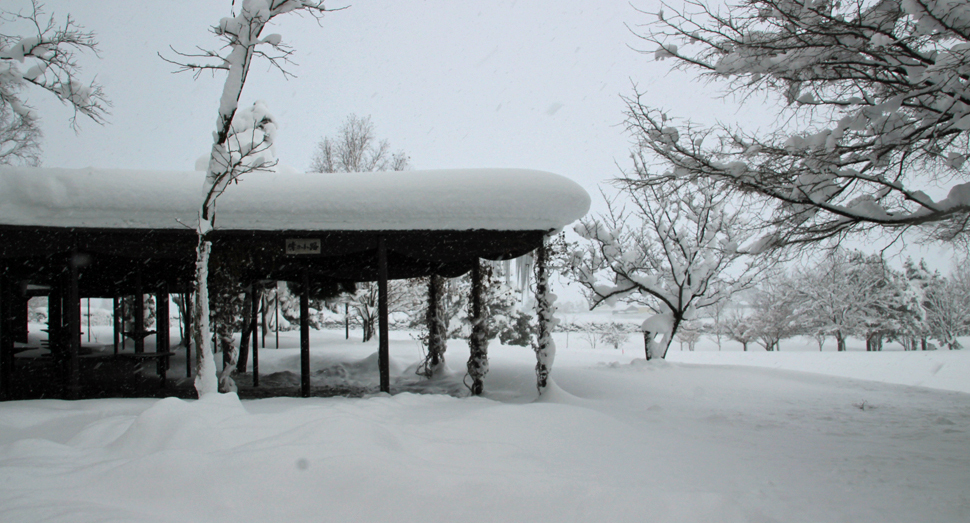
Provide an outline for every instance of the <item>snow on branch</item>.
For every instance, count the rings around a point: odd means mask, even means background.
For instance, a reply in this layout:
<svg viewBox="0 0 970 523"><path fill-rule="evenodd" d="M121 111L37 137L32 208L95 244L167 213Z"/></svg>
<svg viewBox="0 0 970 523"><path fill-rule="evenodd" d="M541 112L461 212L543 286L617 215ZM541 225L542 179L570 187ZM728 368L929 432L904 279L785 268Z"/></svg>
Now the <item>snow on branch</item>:
<svg viewBox="0 0 970 523"><path fill-rule="evenodd" d="M641 185L636 178L618 179L622 196L629 199L631 209L617 206L617 198L607 199L608 212L596 218L586 218L574 230L584 241L572 252L570 270L574 278L585 288L592 307L604 302L614 303L621 298L649 305L659 313L671 315L671 331L666 339L667 345L681 323L694 317L696 310L711 306L749 285L766 263L758 263L752 258L745 259L739 247L749 239L741 227L742 214L729 208L729 196L712 185L704 183Z"/></svg>
<svg viewBox="0 0 970 523"><path fill-rule="evenodd" d="M319 19L328 11L321 0L244 0L237 15L223 18L210 31L224 43L218 50L201 48L195 53L174 52L177 58L160 57L180 68L176 72L194 71L196 76L203 71L226 71L226 79L221 97L205 185L205 196L200 219L209 225L200 225L201 230L210 230L214 222L216 200L230 184L249 172L265 170L275 164L275 160L268 159L276 126L272 119L265 114L265 106L260 102L254 105L252 113L240 118L236 117L239 100L254 58L264 58L286 76L291 76L284 66L289 63L292 50L283 43L279 34L263 35L264 28L278 15L294 12L306 13Z"/></svg>
<svg viewBox="0 0 970 523"><path fill-rule="evenodd" d="M38 161L40 131L34 110L23 101L22 92L32 86L49 92L75 111L70 124L77 130L77 115L82 115L98 123L104 123L110 104L105 98L102 87L94 81L84 82L79 78L81 71L76 59L76 52L89 50L97 55L97 42L92 32L86 32L69 15L61 22L46 16L42 5L36 0L32 0L29 9L15 12L0 8L0 141L0 164L7 164L18 160L32 165Z"/></svg>
<svg viewBox="0 0 970 523"><path fill-rule="evenodd" d="M200 49L200 54L176 53L180 58L198 58L211 61L207 63L162 58L179 66L181 71L224 70L226 75L219 103L218 113L203 191L204 197L200 207L197 231L199 236L196 265L195 298L198 310L208 306L207 275L211 244L206 237L215 226L216 202L232 183L237 183L244 174L270 169L276 163L273 145L277 126L263 102L257 102L250 108L239 111L239 101L254 58L263 57L286 74L282 64L288 61L291 51L282 45L282 37L275 34L264 36L263 31L274 17L291 12L304 12L319 19L326 11L322 0L242 0L239 13L222 19L211 31L224 42L219 51ZM209 342L208 317L193 321L193 337L199 356L196 389L200 396L218 391L218 387ZM263 51L266 47L273 49L271 53Z"/></svg>
<svg viewBox="0 0 970 523"><path fill-rule="evenodd" d="M720 84L743 100L756 93L772 92L784 118L774 131L761 132L723 125L705 127L670 118L659 109L644 104L639 93L627 100L627 124L638 140L638 173L644 184L653 185L672 179L714 179L763 197L775 207L766 221L766 247L811 242L875 228L904 229L922 225L925 238L951 240L965 233L970 209L970 186L966 161L970 148L970 3L953 0L852 0L845 2L806 0L746 0L719 10L694 0L680 10L665 5L666 14L653 22L641 37L650 47L645 50ZM936 201L927 195L928 188L940 184L951 186L949 197Z"/></svg>

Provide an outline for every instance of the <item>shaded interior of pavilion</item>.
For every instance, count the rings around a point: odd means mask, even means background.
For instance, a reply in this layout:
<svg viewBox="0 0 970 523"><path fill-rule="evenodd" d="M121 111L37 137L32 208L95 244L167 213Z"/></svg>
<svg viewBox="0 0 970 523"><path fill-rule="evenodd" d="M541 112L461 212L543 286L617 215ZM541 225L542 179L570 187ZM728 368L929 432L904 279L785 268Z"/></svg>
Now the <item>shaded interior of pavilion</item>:
<svg viewBox="0 0 970 523"><path fill-rule="evenodd" d="M194 392L187 386L180 389L172 383L189 383L188 376L172 376L169 371L173 359L184 359L187 373L194 373L195 347L185 339L173 344L169 322L160 321L150 330L144 323L144 296L154 295L157 318L169 318L173 297L187 298L193 286L197 234L189 227L112 221L75 212L75 203L22 202L24 179L49 173L0 170L0 190L14 188L0 195L0 258L3 264L0 279L0 394L7 399L38 397L73 398L136 395L190 395ZM379 391L390 392L387 292L389 280L425 277L451 278L471 273L473 315L482 314L482 261L508 260L533 253L542 265L545 240L552 233L585 214L589 204L588 194L570 181L557 177L553 195L519 195L520 203L498 205L495 220L466 204L472 215L462 222L442 217L440 230L398 202L395 213L378 212L366 219L348 220L336 227L293 218L267 219L257 227L242 228L231 216L250 216L241 208L254 191L228 203L229 224L212 232L212 267L218 266L244 288L256 289L268 281L288 282L300 298L300 385L294 390L266 391L262 394L313 396L310 362L309 304L312 299L327 297L361 282L376 282L379 289L378 342ZM114 305L114 339L92 351L84 346L82 301L87 298L109 298ZM46 295L48 302L46 340L41 348L28 337L28 299ZM482 393L488 354L472 346L467 379L471 393ZM258 329L251 328L252 390L260 389ZM20 206L31 208L32 215L3 207L4 195L16 196L20 188ZM140 382L126 390L118 386L137 369ZM298 205L315 205L318 213L333 213L333 207L323 197L319 203ZM517 221L508 215L516 204L531 215ZM132 324L122 323L124 297L128 297ZM307 193L296 182L281 189ZM49 176L59 179L76 173L56 171ZM472 174L495 178L500 170ZM255 323L257 307L250 307L252 316L243 320ZM185 333L192 313L181 316ZM436 300L434 284L430 286L428 300ZM153 368L155 376L145 377L144 368ZM504 190L516 190L505 177ZM534 191L537 184L532 179L525 189ZM511 173L528 179L529 171ZM472 325L485 324L476 316ZM428 344L429 358L436 349ZM255 301L256 291L245 295Z"/></svg>

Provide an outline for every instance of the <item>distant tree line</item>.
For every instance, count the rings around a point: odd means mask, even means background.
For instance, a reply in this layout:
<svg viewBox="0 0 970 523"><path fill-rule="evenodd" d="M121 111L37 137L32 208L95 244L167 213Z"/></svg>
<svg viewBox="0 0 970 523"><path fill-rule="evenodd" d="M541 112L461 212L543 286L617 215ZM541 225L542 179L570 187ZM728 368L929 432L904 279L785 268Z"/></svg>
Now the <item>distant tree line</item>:
<svg viewBox="0 0 970 523"><path fill-rule="evenodd" d="M846 351L846 341L849 337L864 340L868 351L880 351L886 342L898 342L906 350L925 350L938 347L951 349L962 349L957 337L970 335L970 272L964 264L949 276L929 271L923 261L916 263L909 258L901 271L889 267L881 256L864 254L858 251L838 249L816 264L785 271L775 270L743 300L739 301L705 326L695 326L695 330L702 330L741 343L745 351L753 343L769 351L780 350L780 341L797 336L813 337L821 350L826 340L834 340L838 351Z"/></svg>

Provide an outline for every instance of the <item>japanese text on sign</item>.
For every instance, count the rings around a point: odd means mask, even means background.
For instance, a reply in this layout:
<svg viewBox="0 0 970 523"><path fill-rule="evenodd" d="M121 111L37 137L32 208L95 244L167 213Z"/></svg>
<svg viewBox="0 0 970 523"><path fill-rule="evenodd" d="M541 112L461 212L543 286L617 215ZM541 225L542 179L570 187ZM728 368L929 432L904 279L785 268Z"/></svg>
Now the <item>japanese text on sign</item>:
<svg viewBox="0 0 970 523"><path fill-rule="evenodd" d="M314 239L288 239L286 242L285 253L288 255L296 255L319 254L321 253L321 244L320 240Z"/></svg>

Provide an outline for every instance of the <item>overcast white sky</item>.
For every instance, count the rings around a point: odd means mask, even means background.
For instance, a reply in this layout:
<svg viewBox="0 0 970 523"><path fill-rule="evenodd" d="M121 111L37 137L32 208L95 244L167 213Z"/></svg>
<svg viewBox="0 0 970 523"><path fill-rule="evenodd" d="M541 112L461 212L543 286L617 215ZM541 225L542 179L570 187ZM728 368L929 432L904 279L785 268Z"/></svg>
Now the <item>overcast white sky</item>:
<svg viewBox="0 0 970 523"><path fill-rule="evenodd" d="M326 134L333 134L348 114L371 115L380 135L410 155L414 168L499 167L533 168L564 174L595 192L597 183L617 175L616 162L627 165L628 140L621 128L623 104L618 96L632 92L631 82L638 82L656 104L696 110L699 105L733 111L720 103L690 97L701 86L685 84L683 75L665 76L668 67L630 49L640 44L625 26L647 21L627 0L567 1L548 0L471 2L441 1L382 2L362 0L318 23L309 17L282 16L276 31L296 50L293 79L287 80L264 64L255 65L241 103L264 99L282 126L277 146L281 162L302 170L307 167L317 142ZM230 11L231 0L143 2L51 0L46 9L61 15L69 13L99 37L102 58L82 57L86 75L96 75L115 107L104 128L85 121L78 136L66 126L67 110L41 94L31 93L31 102L42 109L45 138L43 163L50 167L119 167L187 170L209 149L222 77L172 75L174 67L158 58L157 53L172 55L169 45L185 52L217 43L207 29ZM654 1L634 1L642 9L653 10Z"/></svg>
<svg viewBox="0 0 970 523"><path fill-rule="evenodd" d="M673 114L709 122L714 120L770 122L770 113L750 104L742 109L716 98L720 92L681 73L668 72L671 64L634 51L645 47L628 29L652 18L635 10L657 11L657 0L494 0L487 2L441 0L328 2L328 8L351 6L318 22L310 17L283 16L275 29L296 52L288 81L265 63L255 64L240 103L265 100L281 126L276 146L281 163L305 170L322 135L334 134L348 114L371 115L379 135L410 156L413 168L513 167L538 169L562 174L582 184L598 200L598 186L628 166L629 140L622 127L624 105L619 95L630 95L635 82L651 104L671 109ZM113 0L48 0L45 8L61 17L69 13L82 25L97 33L102 56L80 56L86 76L97 76L114 106L105 126L82 120L78 135L67 126L69 111L44 93L29 92L29 101L40 110L45 134L43 164L49 167L87 167L191 170L197 158L209 151L223 77L173 74L174 67L158 58L158 52L171 56L170 45L183 52L218 44L207 29L230 12L231 0L172 0L149 2Z"/></svg>

